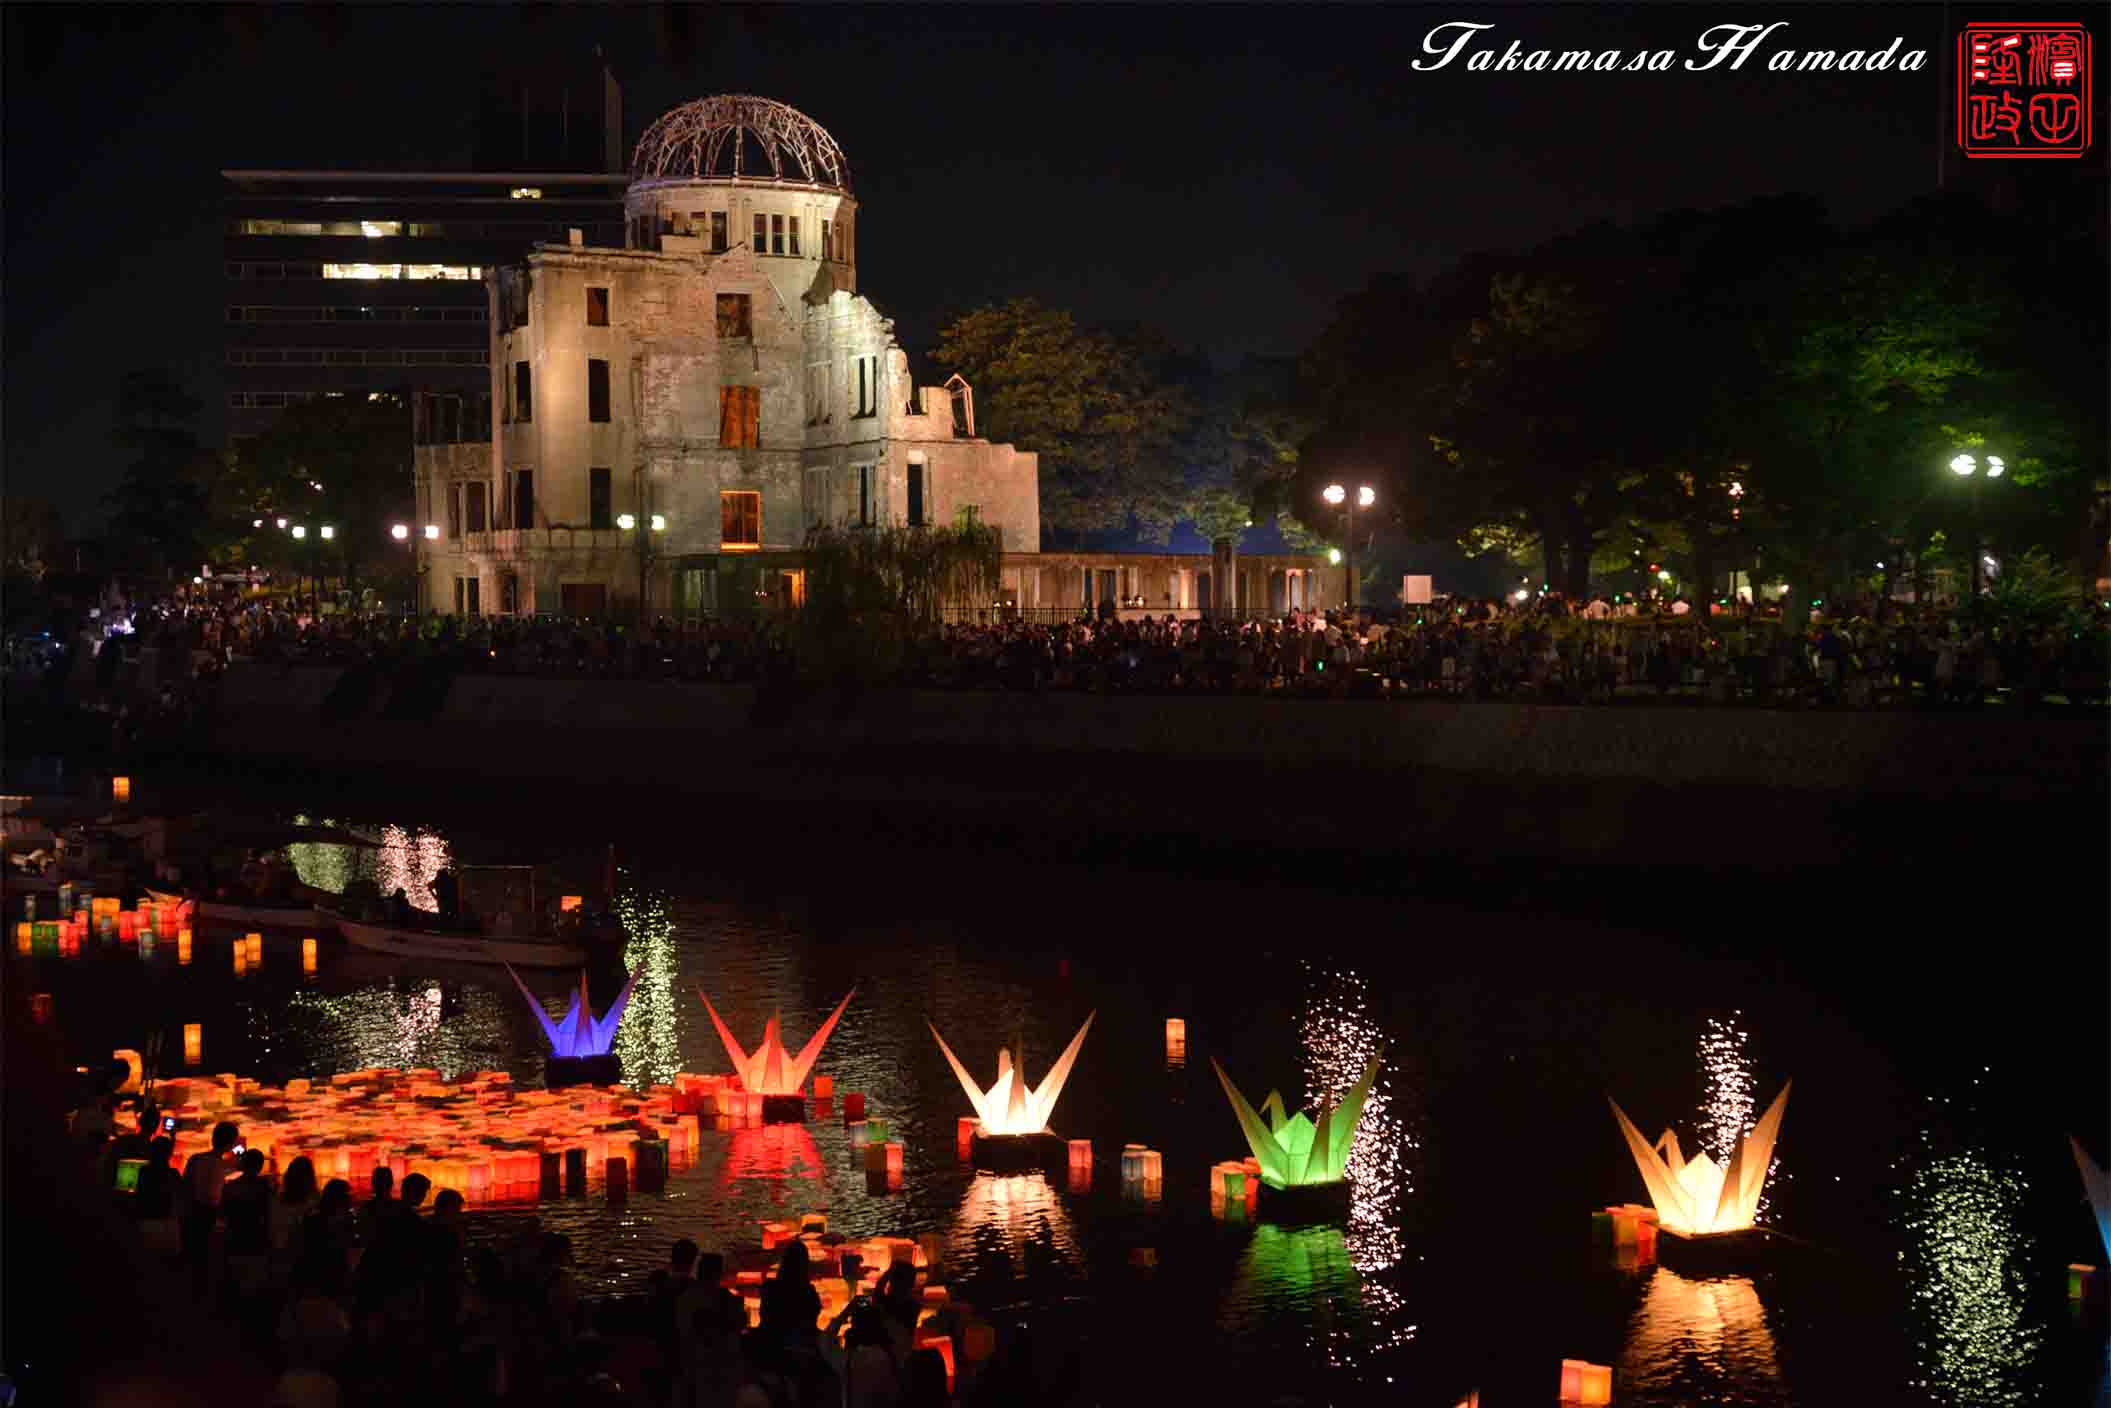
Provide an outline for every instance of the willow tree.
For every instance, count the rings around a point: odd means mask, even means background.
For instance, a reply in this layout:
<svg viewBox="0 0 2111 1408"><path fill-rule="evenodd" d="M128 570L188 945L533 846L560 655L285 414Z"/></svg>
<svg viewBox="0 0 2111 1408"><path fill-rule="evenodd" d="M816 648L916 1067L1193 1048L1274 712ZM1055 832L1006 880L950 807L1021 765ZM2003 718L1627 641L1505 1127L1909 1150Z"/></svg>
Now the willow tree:
<svg viewBox="0 0 2111 1408"><path fill-rule="evenodd" d="M805 597L794 631L802 664L821 677L849 686L891 678L899 670L913 637L941 619L945 611L989 603L1001 583L1002 546L999 531L970 514L949 527L882 526L849 528L818 526L810 531L804 549Z"/></svg>

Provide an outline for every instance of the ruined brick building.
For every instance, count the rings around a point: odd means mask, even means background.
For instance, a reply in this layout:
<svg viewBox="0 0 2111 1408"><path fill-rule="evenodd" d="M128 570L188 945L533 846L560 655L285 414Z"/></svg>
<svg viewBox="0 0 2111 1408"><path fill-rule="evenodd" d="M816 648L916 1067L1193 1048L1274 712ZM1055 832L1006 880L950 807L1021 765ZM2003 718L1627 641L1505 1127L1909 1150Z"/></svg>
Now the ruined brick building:
<svg viewBox="0 0 2111 1408"><path fill-rule="evenodd" d="M1340 598L1340 572L1311 557L1228 561L1170 556L1041 558L1037 456L975 436L972 388L958 378L938 387L917 387L887 318L858 291L858 209L844 152L820 125L781 102L722 95L674 108L646 131L632 158L622 248L587 245L581 231L487 274L493 423L489 440L444 444L422 426L416 460L423 608L448 612L631 616L642 593L651 614L693 618L800 601L800 547L814 524L949 524L970 513L1003 535L1005 605L1069 609L1107 597L1161 611L1209 607L1211 581L1236 582L1237 605L1323 604Z"/></svg>

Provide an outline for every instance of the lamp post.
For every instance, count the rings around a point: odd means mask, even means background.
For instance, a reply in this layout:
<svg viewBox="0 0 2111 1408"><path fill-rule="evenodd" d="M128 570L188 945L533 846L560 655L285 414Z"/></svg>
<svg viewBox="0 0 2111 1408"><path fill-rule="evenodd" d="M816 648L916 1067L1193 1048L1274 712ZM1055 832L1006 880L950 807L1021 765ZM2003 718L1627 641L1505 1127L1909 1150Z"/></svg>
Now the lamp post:
<svg viewBox="0 0 2111 1408"><path fill-rule="evenodd" d="M1345 519L1346 603L1349 614L1354 615L1356 580L1353 555L1355 513L1358 508L1368 508L1375 503L1375 490L1367 484L1358 486L1352 498L1346 487L1338 482L1327 486L1323 492L1324 499L1331 505L1344 508Z"/></svg>
<svg viewBox="0 0 2111 1408"><path fill-rule="evenodd" d="M410 614L415 618L419 613L420 584L422 572L419 560L418 540L421 536L428 541L437 540L439 533L438 524L423 525L421 532L414 534L410 525L399 522L391 526L391 537L397 542L406 544L410 554L412 574L410 594Z"/></svg>
<svg viewBox="0 0 2111 1408"><path fill-rule="evenodd" d="M1982 568L1981 485L1983 481L2001 478L2005 473L2005 461L2001 456L1987 455L1982 476L1979 461L1970 453L1960 453L1950 461L1949 467L1954 473L1970 482L1970 515L1971 521L1970 544L1970 594L1976 600L1982 589Z"/></svg>
<svg viewBox="0 0 2111 1408"><path fill-rule="evenodd" d="M639 595L638 618L641 637L649 622L649 607L647 595L647 574L650 557L650 534L665 532L667 519L661 514L649 514L642 522L637 515L626 513L619 516L618 525L624 532L635 531L637 536L639 575Z"/></svg>

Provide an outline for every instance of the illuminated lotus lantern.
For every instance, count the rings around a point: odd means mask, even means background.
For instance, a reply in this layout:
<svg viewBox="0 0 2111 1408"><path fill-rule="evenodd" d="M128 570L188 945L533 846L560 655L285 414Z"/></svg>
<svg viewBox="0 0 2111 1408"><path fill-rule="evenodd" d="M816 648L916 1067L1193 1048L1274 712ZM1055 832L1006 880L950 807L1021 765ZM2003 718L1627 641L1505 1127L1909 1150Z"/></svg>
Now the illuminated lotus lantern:
<svg viewBox="0 0 2111 1408"><path fill-rule="evenodd" d="M1323 1103L1314 1117L1301 1111L1287 1117L1280 1092L1271 1091L1258 1112L1237 1090L1220 1064L1211 1061L1259 1166L1261 1183L1277 1195L1303 1189L1337 1198L1347 1193L1344 1176L1360 1117L1383 1060L1382 1046L1369 1062L1360 1078L1331 1106Z"/></svg>
<svg viewBox="0 0 2111 1408"><path fill-rule="evenodd" d="M1667 1129L1653 1146L1614 1101L1610 1103L1654 1205L1662 1231L1687 1240L1751 1231L1754 1224L1790 1087L1787 1083L1761 1119L1740 1139L1726 1167L1716 1164L1705 1152L1683 1159L1676 1135Z"/></svg>
<svg viewBox="0 0 2111 1408"><path fill-rule="evenodd" d="M585 1083L612 1084L621 1079L620 1058L612 1051L614 1039L639 974L633 972L605 1016L597 1019L593 1016L585 972L581 973L579 988L562 1019L553 1019L508 964L507 969L544 1031L551 1053L546 1065L546 1083L553 1088Z"/></svg>
<svg viewBox="0 0 2111 1408"><path fill-rule="evenodd" d="M789 1054L781 1039L779 1015L773 1014L766 1023L762 1043L751 1053L741 1047L706 995L699 992L744 1090L762 1096L764 1119L801 1121L805 1118L804 1089L806 1078L856 990L851 990L795 1056Z"/></svg>
<svg viewBox="0 0 2111 1408"><path fill-rule="evenodd" d="M2078 1141L2070 1137L2070 1145L2087 1192L2107 1259L2111 1259L2111 1174L2094 1162Z"/></svg>
<svg viewBox="0 0 2111 1408"><path fill-rule="evenodd" d="M1023 1069L1014 1065L1011 1050L999 1048L997 1079L986 1089L978 1085L932 1025L933 1035L977 1115L972 1152L979 1162L988 1162L1000 1169L1040 1162L1060 1151L1067 1155L1067 1144L1049 1131L1049 1117L1067 1081L1096 1013L1087 1019L1037 1087L1027 1085Z"/></svg>

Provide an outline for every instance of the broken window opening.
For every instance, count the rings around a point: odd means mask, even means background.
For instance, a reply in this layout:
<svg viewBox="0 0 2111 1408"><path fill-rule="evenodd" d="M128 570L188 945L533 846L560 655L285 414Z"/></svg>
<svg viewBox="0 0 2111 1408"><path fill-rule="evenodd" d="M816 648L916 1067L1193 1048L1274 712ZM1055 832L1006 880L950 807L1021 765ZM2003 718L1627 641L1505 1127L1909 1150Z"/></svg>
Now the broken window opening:
<svg viewBox="0 0 2111 1408"><path fill-rule="evenodd" d="M609 326L609 290L604 287L587 287L586 294L587 326L604 327Z"/></svg>
<svg viewBox="0 0 2111 1408"><path fill-rule="evenodd" d="M760 388L751 386L729 386L721 388L721 412L720 445L726 448L760 448L759 422L760 406Z"/></svg>
<svg viewBox="0 0 2111 1408"><path fill-rule="evenodd" d="M724 550L755 550L761 547L761 494L757 491L721 491L722 521L721 545Z"/></svg>
<svg viewBox="0 0 2111 1408"><path fill-rule="evenodd" d="M610 363L601 359L588 359L588 380L589 416L590 422L605 423L611 421L611 402Z"/></svg>
<svg viewBox="0 0 2111 1408"><path fill-rule="evenodd" d="M752 296L744 293L720 293L716 301L717 335L721 338L752 339Z"/></svg>

